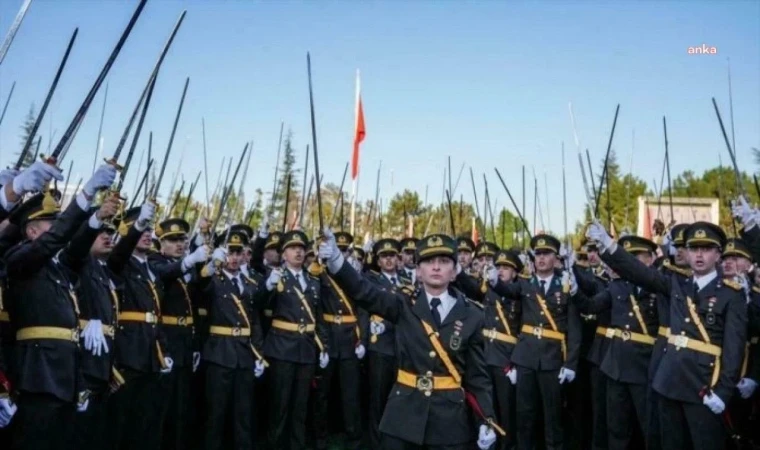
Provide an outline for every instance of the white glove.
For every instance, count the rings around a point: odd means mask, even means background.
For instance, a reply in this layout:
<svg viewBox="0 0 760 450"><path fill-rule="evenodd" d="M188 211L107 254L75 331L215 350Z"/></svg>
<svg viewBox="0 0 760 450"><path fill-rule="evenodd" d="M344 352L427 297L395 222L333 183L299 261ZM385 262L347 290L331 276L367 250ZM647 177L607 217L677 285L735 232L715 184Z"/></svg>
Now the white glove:
<svg viewBox="0 0 760 450"><path fill-rule="evenodd" d="M515 368L513 367L512 366L506 374L507 377L510 381L513 386L517 383L517 373Z"/></svg>
<svg viewBox="0 0 760 450"><path fill-rule="evenodd" d="M329 364L329 355L325 352L321 352L319 358L319 367L323 369Z"/></svg>
<svg viewBox="0 0 760 450"><path fill-rule="evenodd" d="M713 393L709 393L703 397L703 404L709 408L714 414L721 414L725 409L725 405L723 401L717 395Z"/></svg>
<svg viewBox="0 0 760 450"><path fill-rule="evenodd" d="M117 171L115 165L106 164L100 166L93 174L84 186L83 191L86 197L91 198L100 190L111 187L116 179Z"/></svg>
<svg viewBox="0 0 760 450"><path fill-rule="evenodd" d="M362 263L357 259L352 256L348 256L347 260L352 267L357 273L361 273L363 269Z"/></svg>
<svg viewBox="0 0 760 450"><path fill-rule="evenodd" d="M265 370L265 367L262 360L256 360L255 363L254 370L254 374L255 378L260 378L263 374Z"/></svg>
<svg viewBox="0 0 760 450"><path fill-rule="evenodd" d="M199 367L201 360L201 353L199 352L193 352L193 363L192 361L193 367L193 373L195 373Z"/></svg>
<svg viewBox="0 0 760 450"><path fill-rule="evenodd" d="M758 383L753 380L749 378L742 378L738 384L737 383L737 388L740 392L742 399L749 399L753 394L758 385Z"/></svg>
<svg viewBox="0 0 760 450"><path fill-rule="evenodd" d="M370 326L371 334L376 335L381 335L385 332L386 328L384 323L383 322L379 322L371 321Z"/></svg>
<svg viewBox="0 0 760 450"><path fill-rule="evenodd" d="M478 439L477 444L480 450L487 450L495 443L497 438L494 430L490 427L484 424L480 425Z"/></svg>
<svg viewBox="0 0 760 450"><path fill-rule="evenodd" d="M27 192L41 191L48 182L54 178L59 181L63 181L64 178L60 170L56 167L40 161L37 161L19 174L13 180L13 190L15 194L20 196Z"/></svg>
<svg viewBox="0 0 760 450"><path fill-rule="evenodd" d="M6 427L10 422L17 410L17 406L7 397L2 397L0 400L0 428Z"/></svg>
<svg viewBox="0 0 760 450"><path fill-rule="evenodd" d="M562 274L562 286L569 286L569 293L574 296L577 293L578 289L577 281L573 273L569 271L565 270Z"/></svg>
<svg viewBox="0 0 760 450"><path fill-rule="evenodd" d="M196 264L200 263L204 263L208 258L208 247L204 245L201 245L193 252L184 258L182 262L182 267L184 270L188 270Z"/></svg>
<svg viewBox="0 0 760 450"><path fill-rule="evenodd" d="M364 243L363 247L362 247L365 253L369 253L371 252L375 242L371 239L369 239Z"/></svg>
<svg viewBox="0 0 760 450"><path fill-rule="evenodd" d="M212 253L212 258L214 261L218 261L223 264L224 263L226 263L227 253L225 249L221 247L217 247Z"/></svg>
<svg viewBox="0 0 760 450"><path fill-rule="evenodd" d="M740 195L738 199L733 203L732 208L732 213L735 218L740 219L746 231L758 224L755 221L755 212L750 208L743 195Z"/></svg>
<svg viewBox="0 0 760 450"><path fill-rule="evenodd" d="M562 367L559 374L558 378L560 384L564 384L565 382L569 383L573 381L575 377L576 373L572 370L564 367Z"/></svg>
<svg viewBox="0 0 760 450"><path fill-rule="evenodd" d="M204 234L200 232L196 234L194 240L194 245L197 247L203 246L205 243L205 239L203 235Z"/></svg>
<svg viewBox="0 0 760 450"><path fill-rule="evenodd" d="M331 230L328 228L323 231L323 238L318 249L318 258L323 261L325 261L330 272L334 273L338 272L344 261L342 253L338 247L334 235Z"/></svg>
<svg viewBox="0 0 760 450"><path fill-rule="evenodd" d="M272 291L277 286L281 279L282 275L282 271L278 268L272 269L268 278L266 282L266 286L267 290Z"/></svg>
<svg viewBox="0 0 760 450"><path fill-rule="evenodd" d="M172 371L173 363L173 359L169 357L164 357L165 368L162 368L161 371L162 374L167 374L171 372Z"/></svg>
<svg viewBox="0 0 760 450"><path fill-rule="evenodd" d="M109 353L109 349L104 335L102 329L102 322L99 320L90 320L87 324L82 332L82 337L84 340L84 345L85 349L91 352L94 356L98 356Z"/></svg>
<svg viewBox="0 0 760 450"><path fill-rule="evenodd" d="M361 360L365 356L366 350L362 343L355 347L355 353L358 359Z"/></svg>
<svg viewBox="0 0 760 450"><path fill-rule="evenodd" d="M490 266L487 270L487 276L489 284L493 287L493 286L497 285L499 273L498 275L498 269L494 266Z"/></svg>
<svg viewBox="0 0 760 450"><path fill-rule="evenodd" d="M568 252L568 250L565 244L561 244L558 257L559 256L560 258L564 258L567 256Z"/></svg>
<svg viewBox="0 0 760 450"><path fill-rule="evenodd" d="M155 215L156 211L156 204L150 201L148 201L142 204L138 218L135 223L135 227L139 230L144 230L153 219Z"/></svg>
<svg viewBox="0 0 760 450"><path fill-rule="evenodd" d="M265 239L268 237L269 231L269 221L268 217L265 216L261 221L258 232L258 236Z"/></svg>
<svg viewBox="0 0 760 450"><path fill-rule="evenodd" d="M13 181L13 179L21 172L14 169L8 169L0 170L0 186L4 186Z"/></svg>
<svg viewBox="0 0 760 450"><path fill-rule="evenodd" d="M602 225L600 224L598 220L594 220L589 226L586 232L587 238L597 243L600 248L602 252L614 250L612 247L614 245L614 241L609 235Z"/></svg>
<svg viewBox="0 0 760 450"><path fill-rule="evenodd" d="M77 411L81 413L86 411L89 405L89 397L82 402L78 402L76 407Z"/></svg>

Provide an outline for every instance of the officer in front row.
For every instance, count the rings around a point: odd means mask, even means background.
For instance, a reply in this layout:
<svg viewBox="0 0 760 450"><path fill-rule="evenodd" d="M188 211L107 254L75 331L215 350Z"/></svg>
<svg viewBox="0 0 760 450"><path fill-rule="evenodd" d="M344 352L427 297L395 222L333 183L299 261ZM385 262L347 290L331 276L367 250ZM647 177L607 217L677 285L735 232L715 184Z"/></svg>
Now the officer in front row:
<svg viewBox="0 0 760 450"><path fill-rule="evenodd" d="M683 232L693 276L683 279L674 274L666 275L646 266L618 246L599 223L589 225L586 236L599 243L603 261L622 277L651 292L670 296L670 332L668 344L654 377L653 388L659 395L659 408L663 450L690 448L710 450L724 448L725 431L721 416L733 394L739 378L747 334L747 309L745 296L740 285L732 280L725 279L717 264L727 237L720 227L708 222L695 222Z"/></svg>
<svg viewBox="0 0 760 450"><path fill-rule="evenodd" d="M446 235L431 235L419 241L416 249L417 275L420 288L416 290L407 289L400 293L382 289L360 275L344 258L331 231L325 229L318 253L337 283L352 300L372 314L378 314L396 325L398 368L396 383L388 400L380 426L383 437L383 447L388 450L423 449L469 449L476 435L480 449L489 448L496 440L491 387L483 352L483 312L460 293L448 288L456 272L456 242ZM472 394L480 426L478 434L472 428L466 397Z"/></svg>

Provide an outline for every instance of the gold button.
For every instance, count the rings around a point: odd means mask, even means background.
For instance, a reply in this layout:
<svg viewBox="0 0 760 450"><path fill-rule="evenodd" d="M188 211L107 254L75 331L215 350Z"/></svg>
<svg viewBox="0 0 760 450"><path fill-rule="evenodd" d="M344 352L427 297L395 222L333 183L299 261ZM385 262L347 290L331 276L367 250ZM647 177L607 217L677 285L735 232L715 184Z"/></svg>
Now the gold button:
<svg viewBox="0 0 760 450"><path fill-rule="evenodd" d="M685 322L688 323L690 322L690 319L689 318L685 318Z"/></svg>
<svg viewBox="0 0 760 450"><path fill-rule="evenodd" d="M634 316L633 315L632 311L631 313L630 311L628 315L630 316L628 317L630 317Z"/></svg>
<svg viewBox="0 0 760 450"><path fill-rule="evenodd" d="M629 325L625 325L625 328L628 329L631 327Z"/></svg>
<svg viewBox="0 0 760 450"><path fill-rule="evenodd" d="M685 331L681 331L681 335L685 335Z"/></svg>
<svg viewBox="0 0 760 450"><path fill-rule="evenodd" d="M431 391L425 391L425 393L424 393L426 397L430 397L432 393Z"/></svg>
<svg viewBox="0 0 760 450"><path fill-rule="evenodd" d="M432 372L433 371L427 371L426 374L427 377L431 377L433 375Z"/></svg>
<svg viewBox="0 0 760 450"><path fill-rule="evenodd" d="M540 311L540 315L544 315L544 314L543 310L541 313Z"/></svg>
<svg viewBox="0 0 760 450"><path fill-rule="evenodd" d="M437 354L436 353L435 351L430 351L429 355L431 359L432 358L435 358Z"/></svg>

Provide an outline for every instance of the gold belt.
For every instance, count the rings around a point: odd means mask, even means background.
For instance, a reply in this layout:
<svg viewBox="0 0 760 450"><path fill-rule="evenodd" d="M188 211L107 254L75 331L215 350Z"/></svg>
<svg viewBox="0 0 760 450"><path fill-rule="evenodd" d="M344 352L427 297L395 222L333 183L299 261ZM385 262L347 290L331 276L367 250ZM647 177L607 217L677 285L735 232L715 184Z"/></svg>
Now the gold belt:
<svg viewBox="0 0 760 450"><path fill-rule="evenodd" d="M300 324L283 321L283 320L276 319L272 321L272 327L282 330L288 331L297 332L302 334L308 332L310 333L315 331L315 324L306 324L300 323Z"/></svg>
<svg viewBox="0 0 760 450"><path fill-rule="evenodd" d="M141 322L145 323L154 324L158 322L156 314L152 312L141 312L126 311L118 313L118 321L121 322L125 321L134 322Z"/></svg>
<svg viewBox="0 0 760 450"><path fill-rule="evenodd" d="M596 329L596 334L608 338L612 336L607 336L609 329L605 327L599 326Z"/></svg>
<svg viewBox="0 0 760 450"><path fill-rule="evenodd" d="M210 326L209 331L210 334L213 335L231 337L247 337L251 335L251 331L250 328L232 327L214 326Z"/></svg>
<svg viewBox="0 0 760 450"><path fill-rule="evenodd" d="M199 316L203 317L208 316L208 310L205 308L198 308L197 312L198 316Z"/></svg>
<svg viewBox="0 0 760 450"><path fill-rule="evenodd" d="M654 345L655 341L655 338L641 333L631 332L627 330L623 331L615 328L614 332L614 336L626 342L630 340L634 342L650 345Z"/></svg>
<svg viewBox="0 0 760 450"><path fill-rule="evenodd" d="M418 375L399 369L397 375L397 382L402 385L415 388L422 392L427 396L432 395L432 391L437 390L451 390L461 388L460 384L451 376L433 376L432 372L428 371L425 375Z"/></svg>
<svg viewBox="0 0 760 450"><path fill-rule="evenodd" d="M670 334L670 329L667 327L660 326L658 329L658 335L667 338L669 338Z"/></svg>
<svg viewBox="0 0 760 450"><path fill-rule="evenodd" d="M79 330L57 327L37 326L36 326L19 329L16 334L16 338L18 341L38 339L51 339L60 340L78 343L79 339Z"/></svg>
<svg viewBox="0 0 760 450"><path fill-rule="evenodd" d="M101 325L102 329L102 333L106 336L113 338L115 337L115 327L112 325L103 324ZM79 326L82 331L86 327L89 322L89 320L81 320L80 318L79 322Z"/></svg>
<svg viewBox="0 0 760 450"><path fill-rule="evenodd" d="M674 345L678 351L683 348L687 348L699 352L711 355L717 357L721 356L722 352L721 348L715 345L706 343L702 341L682 335L672 335L668 337L668 343Z"/></svg>
<svg viewBox="0 0 760 450"><path fill-rule="evenodd" d="M565 334L560 332L555 331L550 329L524 324L521 329L522 332L534 336L538 339L542 339L544 337L552 339L559 340L563 341L565 338Z"/></svg>
<svg viewBox="0 0 760 450"><path fill-rule="evenodd" d="M323 314L323 320L328 323L333 323L338 325L345 324L354 324L358 321L355 316L347 315L339 315Z"/></svg>
<svg viewBox="0 0 760 450"><path fill-rule="evenodd" d="M6 311L0 311L0 322L10 322L9 313Z"/></svg>
<svg viewBox="0 0 760 450"><path fill-rule="evenodd" d="M509 335L505 333L499 332L494 329L483 329L482 332L483 336L493 341L494 340L512 344L517 344L517 339L515 336Z"/></svg>
<svg viewBox="0 0 760 450"><path fill-rule="evenodd" d="M190 326L194 324L194 320L192 316L161 316L161 323L166 325L179 326L183 327Z"/></svg>

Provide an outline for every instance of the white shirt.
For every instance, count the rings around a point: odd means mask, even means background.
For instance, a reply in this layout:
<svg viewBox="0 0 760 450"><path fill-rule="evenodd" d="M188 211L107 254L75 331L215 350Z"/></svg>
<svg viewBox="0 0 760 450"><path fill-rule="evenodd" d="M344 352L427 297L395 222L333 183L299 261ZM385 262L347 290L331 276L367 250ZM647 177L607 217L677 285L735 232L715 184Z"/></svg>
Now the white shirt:
<svg viewBox="0 0 760 450"><path fill-rule="evenodd" d="M389 282L395 286L399 286L399 282L398 275L394 273L395 274L389 274L385 272L381 273L387 278Z"/></svg>
<svg viewBox="0 0 760 450"><path fill-rule="evenodd" d="M416 272L414 269L410 269L405 267L404 270L409 278L411 279L413 284L416 283Z"/></svg>
<svg viewBox="0 0 760 450"><path fill-rule="evenodd" d="M302 290L306 290L307 286L306 280L304 276L303 270L296 271L292 269L288 266L287 269L298 281L299 279L300 285Z"/></svg>
<svg viewBox="0 0 760 450"><path fill-rule="evenodd" d="M237 280L237 284L239 293L242 294L243 292L243 286L240 274L240 272L234 275L230 272L223 268L223 272L227 277L230 281Z"/></svg>
<svg viewBox="0 0 760 450"><path fill-rule="evenodd" d="M536 275L537 278L539 282L539 288L540 286L540 282L543 281L545 282L544 289L544 293L545 295L548 291L551 285L554 275L551 275L547 278L541 278L540 276Z"/></svg>
<svg viewBox="0 0 760 450"><path fill-rule="evenodd" d="M441 319L441 323L443 323L446 317L453 308L456 303L456 298L451 296L446 292L436 296L431 294L426 291L426 295L429 303L429 307L432 311L432 305L430 303L431 299L436 297L441 300L441 304L437 308Z"/></svg>
<svg viewBox="0 0 760 450"><path fill-rule="evenodd" d="M694 281L698 286L700 291L702 289L713 280L717 277L717 271L713 270L712 272L706 275L702 276L697 276L695 273L694 277Z"/></svg>
<svg viewBox="0 0 760 450"><path fill-rule="evenodd" d="M147 265L147 260L146 258L142 258L133 254L132 257L134 257L139 263L143 264L147 267L147 271L151 281L155 283L155 276L150 269L150 267L148 263Z"/></svg>

